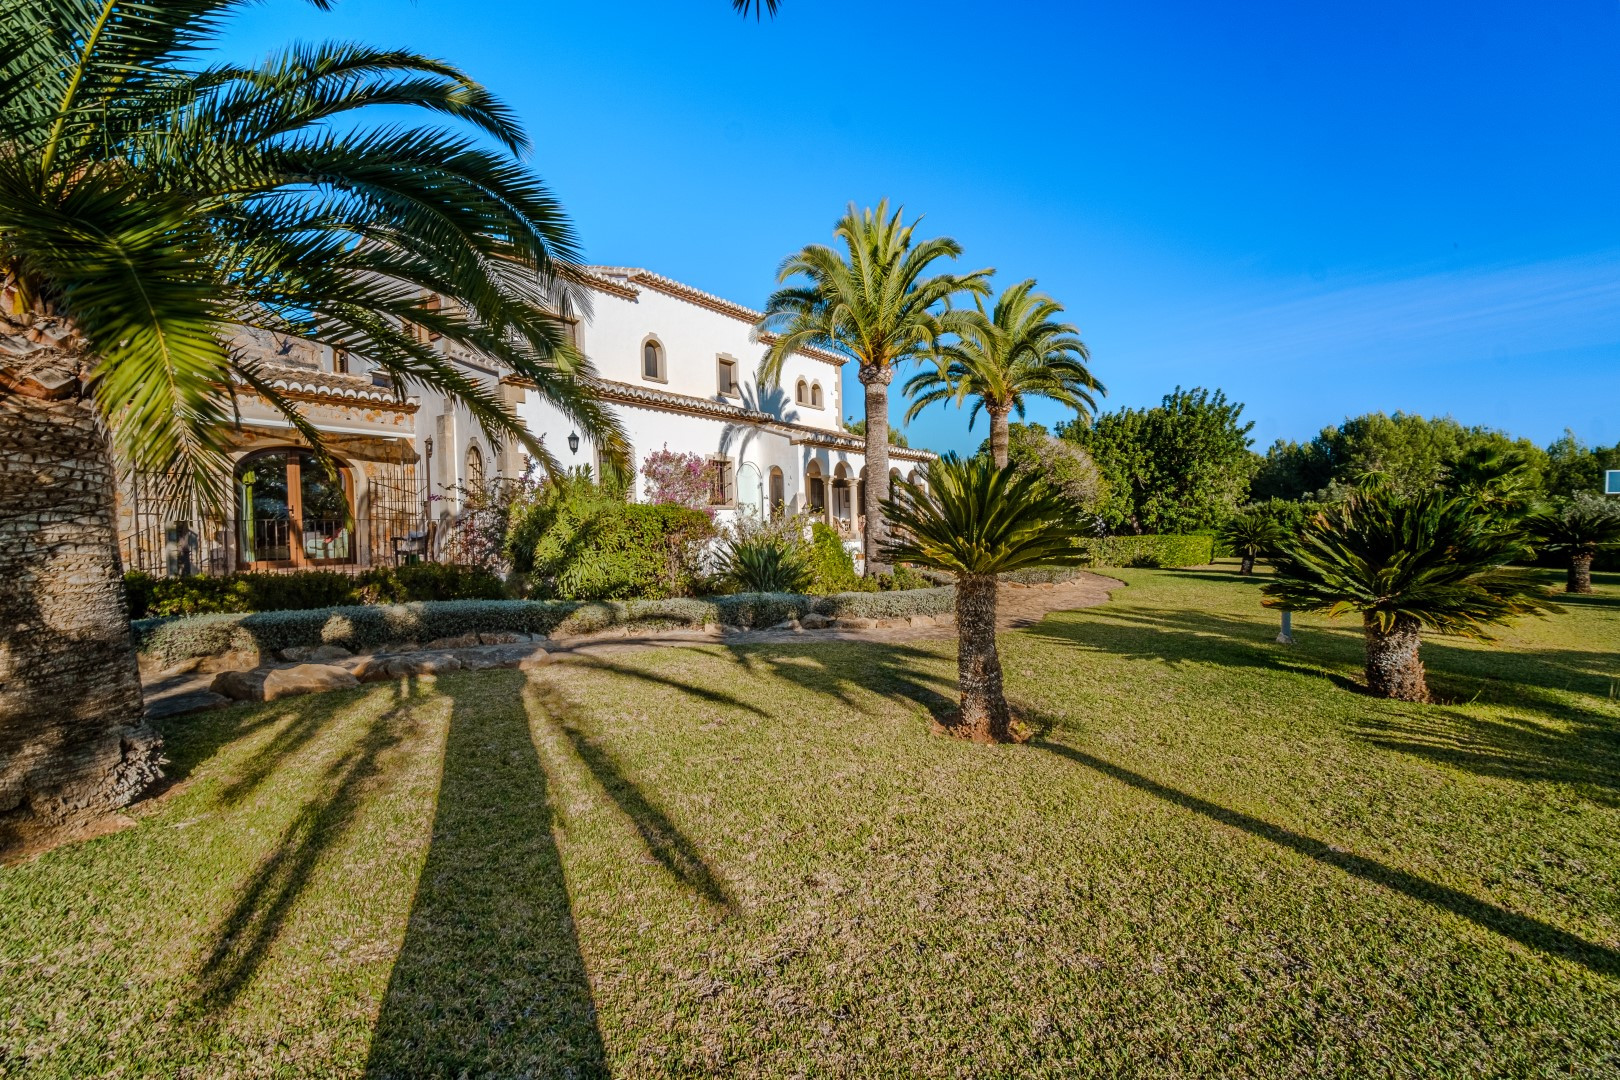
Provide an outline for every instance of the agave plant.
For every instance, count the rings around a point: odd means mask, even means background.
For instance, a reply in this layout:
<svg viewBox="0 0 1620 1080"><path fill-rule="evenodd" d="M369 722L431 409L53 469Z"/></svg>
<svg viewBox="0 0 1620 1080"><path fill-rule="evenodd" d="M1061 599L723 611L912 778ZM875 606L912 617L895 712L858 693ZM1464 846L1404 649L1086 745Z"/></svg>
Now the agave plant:
<svg viewBox="0 0 1620 1080"><path fill-rule="evenodd" d="M1592 593L1591 565L1598 551L1620 547L1620 499L1609 499L1588 493L1581 493L1559 505L1545 510L1530 519L1530 528L1544 549L1561 554L1568 559L1566 593Z"/></svg>
<svg viewBox="0 0 1620 1080"><path fill-rule="evenodd" d="M948 454L930 467L926 486L900 481L884 508L895 530L886 552L891 559L952 574L956 579L956 609L959 644L960 712L942 727L953 735L982 742L1004 742L1013 739L1012 720L1005 696L996 638L997 575L1029 567L1079 565L1086 558L1076 544L1077 535L1068 502L1038 477L995 465L983 456L964 460Z"/></svg>
<svg viewBox="0 0 1620 1080"><path fill-rule="evenodd" d="M808 558L801 546L788 544L776 536L733 540L721 558L721 574L739 590L745 592L802 593L808 590L813 580L813 572Z"/></svg>
<svg viewBox="0 0 1620 1080"><path fill-rule="evenodd" d="M1487 639L1489 626L1548 609L1545 591L1529 573L1506 565L1527 552L1523 540L1473 501L1432 492L1405 500L1383 488L1361 492L1307 520L1301 535L1282 545L1272 559L1278 576L1262 588L1265 604L1297 611L1322 611L1334 616L1353 611L1362 615L1365 640L1365 674L1369 691L1378 696L1420 702L1430 699L1419 651L1423 629Z"/></svg>
<svg viewBox="0 0 1620 1080"><path fill-rule="evenodd" d="M242 0L15 0L0 7L0 502L9 517L0 562L0 807L27 806L41 819L102 810L129 801L156 772L157 740L141 720L141 697L119 583L110 441L124 461L164 482L173 501L218 504L229 487L225 435L234 422L231 387L244 387L280 408L309 442L320 439L291 401L228 344L240 326L302 337L370 359L404 388L431 387L461 402L495 442L514 438L542 461L549 457L488 383L453 363L429 341L436 336L523 380L591 435L618 449L622 436L579 377L587 373L557 317L578 301L570 281L575 235L555 199L518 160L528 141L505 105L456 68L412 53L342 43L292 47L255 66L203 62L203 50ZM423 127L366 123L378 111L397 121L411 110L434 121Z"/></svg>
<svg viewBox="0 0 1620 1080"><path fill-rule="evenodd" d="M1275 520L1264 514L1252 510L1236 514L1223 525L1219 537L1222 544L1240 556L1240 574L1251 574L1257 559L1269 556L1274 549L1287 538L1287 534Z"/></svg>

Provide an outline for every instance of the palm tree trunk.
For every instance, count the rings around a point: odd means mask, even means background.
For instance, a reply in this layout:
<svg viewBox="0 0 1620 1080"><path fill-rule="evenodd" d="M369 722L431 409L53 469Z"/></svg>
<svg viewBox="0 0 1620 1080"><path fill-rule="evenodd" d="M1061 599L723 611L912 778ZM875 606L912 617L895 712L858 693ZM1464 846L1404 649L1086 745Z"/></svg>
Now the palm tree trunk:
<svg viewBox="0 0 1620 1080"><path fill-rule="evenodd" d="M1241 555L1240 574L1252 574L1256 560L1254 555L1250 554Z"/></svg>
<svg viewBox="0 0 1620 1080"><path fill-rule="evenodd" d="M1571 559L1567 574L1566 593L1592 593L1591 569L1595 552L1578 550L1571 553Z"/></svg>
<svg viewBox="0 0 1620 1080"><path fill-rule="evenodd" d="M1010 440L1009 417L1010 407L986 406L990 419L990 446L992 458L998 469L1005 469L1009 463L1009 444Z"/></svg>
<svg viewBox="0 0 1620 1080"><path fill-rule="evenodd" d="M859 378L865 390L865 459L867 472L863 512L865 517L864 550L865 573L869 576L892 572L892 566L882 554L882 547L887 539L888 531L881 504L890 495L888 389L894 370L887 365L861 365Z"/></svg>
<svg viewBox="0 0 1620 1080"><path fill-rule="evenodd" d="M127 805L159 776L161 740L143 720L141 691L123 591L114 512L115 473L104 428L92 403L81 398L76 359L59 324L47 319L23 327L0 316L0 852L24 846L50 830Z"/></svg>
<svg viewBox="0 0 1620 1080"><path fill-rule="evenodd" d="M996 598L997 580L994 574L959 575L957 582L956 608L959 639L959 670L960 710L955 722L945 727L949 733L972 741L990 743L1011 741L1010 713L1004 696L1003 677L996 642Z"/></svg>
<svg viewBox="0 0 1620 1080"><path fill-rule="evenodd" d="M1365 618L1366 676L1369 692L1375 696L1415 702L1430 701L1423 666L1419 657L1420 636L1417 620L1400 615L1388 631L1381 631L1370 615Z"/></svg>

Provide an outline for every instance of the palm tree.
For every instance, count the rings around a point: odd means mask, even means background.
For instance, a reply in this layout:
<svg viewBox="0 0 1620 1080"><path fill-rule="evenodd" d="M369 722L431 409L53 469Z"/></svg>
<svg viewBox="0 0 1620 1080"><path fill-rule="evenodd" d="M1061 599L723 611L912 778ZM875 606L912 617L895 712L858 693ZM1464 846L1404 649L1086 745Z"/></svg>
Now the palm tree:
<svg viewBox="0 0 1620 1080"><path fill-rule="evenodd" d="M1485 627L1525 614L1546 611L1545 592L1528 573L1505 565L1526 551L1522 540L1470 500L1431 491L1405 500L1384 489L1364 490L1308 519L1300 536L1282 546L1272 559L1278 577L1263 587L1264 604L1298 611L1361 612L1364 627L1366 685L1377 696L1420 702L1430 700L1419 652L1421 629L1486 638Z"/></svg>
<svg viewBox="0 0 1620 1080"><path fill-rule="evenodd" d="M970 396L975 399L969 418L970 430L981 409L989 414L991 455L998 468L1008 465L1009 414L1015 411L1022 419L1025 396L1044 396L1074 409L1080 422L1088 425L1097 404L1094 395L1107 393L1088 368L1089 352L1074 325L1056 320L1065 310L1051 298L1036 292L1032 278L1005 289L989 314L976 296L978 318L971 320L958 341L947 347L941 363L910 378L903 391L914 399L905 419L909 423L931 404L953 400L959 405Z"/></svg>
<svg viewBox="0 0 1620 1080"><path fill-rule="evenodd" d="M956 575L956 610L959 644L960 713L942 727L951 734L979 742L1007 742L1014 738L996 642L997 575L1028 567L1078 565L1086 558L1078 546L1067 503L1038 477L995 466L982 456L963 460L949 453L930 467L927 486L901 481L895 495L883 504L896 533L886 552L888 557Z"/></svg>
<svg viewBox="0 0 1620 1080"><path fill-rule="evenodd" d="M255 67L199 64L195 57L242 0L46 4L28 1L0 7L0 624L0 831L126 804L156 775L159 745L145 722L121 586L113 510L114 456L159 479L174 503L219 506L227 486L233 384L246 387L279 407L313 445L319 436L255 366L226 346L236 326L295 335L369 358L404 386L430 387L459 399L495 439L515 438L541 460L549 457L490 386L452 363L425 339L434 333L533 383L539 394L615 448L623 438L579 378L588 373L553 313L575 306L573 232L556 200L517 160L527 141L504 105L454 67L413 54L342 43L294 47ZM470 125L468 137L439 127L358 125L383 108L410 108Z"/></svg>
<svg viewBox="0 0 1620 1080"><path fill-rule="evenodd" d="M865 560L869 575L891 570L882 553L886 534L882 506L889 493L888 387L897 368L909 360L938 357L942 337L967 330L974 313L950 307L952 299L960 293L985 294L989 269L961 275L927 273L936 260L960 256L960 245L946 237L913 242L915 224L903 224L901 208L890 215L886 199L874 210L857 211L852 202L833 232L845 251L824 245L810 245L784 260L778 272L779 289L770 296L755 335L770 343L761 365L761 381L777 385L787 358L802 347L818 347L855 359L865 394Z"/></svg>
<svg viewBox="0 0 1620 1080"><path fill-rule="evenodd" d="M1251 574L1257 559L1268 555L1287 538L1287 534L1275 520L1257 511L1251 510L1236 514L1223 525L1219 535L1222 544L1240 556L1240 574Z"/></svg>
<svg viewBox="0 0 1620 1080"><path fill-rule="evenodd" d="M1620 547L1620 505L1589 493L1582 493L1556 507L1542 511L1531 519L1531 528L1544 549L1565 555L1569 559L1565 592L1570 593L1592 593L1591 569L1594 558L1600 550Z"/></svg>

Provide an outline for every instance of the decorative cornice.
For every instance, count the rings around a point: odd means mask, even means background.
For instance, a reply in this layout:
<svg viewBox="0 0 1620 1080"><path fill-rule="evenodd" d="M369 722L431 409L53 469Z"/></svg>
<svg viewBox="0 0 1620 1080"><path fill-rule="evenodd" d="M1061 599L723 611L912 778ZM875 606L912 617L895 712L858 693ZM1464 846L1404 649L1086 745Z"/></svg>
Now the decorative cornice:
<svg viewBox="0 0 1620 1080"><path fill-rule="evenodd" d="M260 360L256 366L259 377L290 399L330 405L371 407L407 413L415 413L420 405L414 397L402 400L395 397L391 388L377 386L367 377L319 370ZM248 392L253 392L237 375L233 379Z"/></svg>
<svg viewBox="0 0 1620 1080"><path fill-rule="evenodd" d="M581 267L585 283L591 287L627 298L633 298L638 294L632 285L638 284L653 290L755 326L763 318L764 313L655 273L644 268L600 266ZM848 359L830 351L808 347L794 350L799 354L840 368ZM776 341L776 335L761 334L759 340L766 345Z"/></svg>
<svg viewBox="0 0 1620 1080"><path fill-rule="evenodd" d="M587 378L580 381L604 400L690 415L728 419L776 429L789 435L792 443L818 446L865 455L864 438L826 431L783 419L767 413L713 400L609 380ZM928 451L890 445L890 456L913 462L931 462L938 456Z"/></svg>
<svg viewBox="0 0 1620 1080"><path fill-rule="evenodd" d="M852 435L818 432L813 432L802 437L793 439L793 443L819 446L859 453L864 456L865 450L864 438ZM891 444L889 448L889 457L922 463L936 461L939 456L929 451L907 447L902 447Z"/></svg>

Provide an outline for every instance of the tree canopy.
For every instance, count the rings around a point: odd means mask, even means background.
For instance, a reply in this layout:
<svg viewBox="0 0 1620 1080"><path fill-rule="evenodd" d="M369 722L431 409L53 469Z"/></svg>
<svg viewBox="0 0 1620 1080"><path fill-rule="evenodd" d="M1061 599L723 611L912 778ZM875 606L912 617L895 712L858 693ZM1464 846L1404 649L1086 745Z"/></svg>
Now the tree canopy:
<svg viewBox="0 0 1620 1080"><path fill-rule="evenodd" d="M1109 495L1100 512L1111 529L1140 533L1180 533L1218 526L1245 500L1258 457L1249 449L1251 423L1241 421L1242 403L1229 401L1221 390L1175 388L1158 406L1146 409L1126 409L1101 415L1092 424L1070 423L1059 426L1059 435L1088 451L1107 480Z"/></svg>

